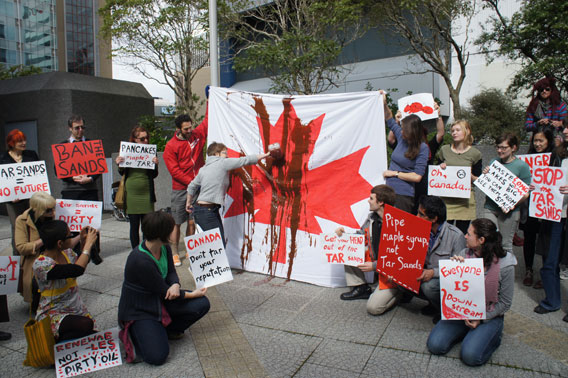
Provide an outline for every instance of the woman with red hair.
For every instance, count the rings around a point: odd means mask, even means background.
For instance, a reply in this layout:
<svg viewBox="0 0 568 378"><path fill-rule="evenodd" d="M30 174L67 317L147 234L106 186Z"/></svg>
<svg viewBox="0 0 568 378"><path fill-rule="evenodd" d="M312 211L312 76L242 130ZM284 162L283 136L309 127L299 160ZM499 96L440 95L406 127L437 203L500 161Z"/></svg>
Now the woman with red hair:
<svg viewBox="0 0 568 378"><path fill-rule="evenodd" d="M0 164L10 164L26 162L38 161L39 158L36 152L32 150L26 150L26 137L24 133L17 129L10 131L6 137L7 150L0 158ZM15 224L16 218L29 208L29 199L18 199L7 203L7 210L11 225L13 255L19 255L16 248L14 240Z"/></svg>
<svg viewBox="0 0 568 378"><path fill-rule="evenodd" d="M536 82L533 87L533 96L526 112L526 120L525 127L526 131L534 131L538 128L546 125L554 127L560 137L562 136L562 120L568 116L568 109L566 104L562 99L560 93L555 84L556 80L551 77L546 77ZM562 137L559 141L560 143L563 139Z"/></svg>

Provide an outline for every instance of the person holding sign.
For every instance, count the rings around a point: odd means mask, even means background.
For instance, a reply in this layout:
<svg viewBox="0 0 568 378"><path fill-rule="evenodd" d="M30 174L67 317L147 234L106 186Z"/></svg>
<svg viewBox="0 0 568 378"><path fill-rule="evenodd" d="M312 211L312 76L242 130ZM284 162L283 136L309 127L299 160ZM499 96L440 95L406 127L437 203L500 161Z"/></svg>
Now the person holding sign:
<svg viewBox="0 0 568 378"><path fill-rule="evenodd" d="M154 205L156 198L154 188L154 180L158 175L158 159L155 155L152 160L155 165L154 169L132 168L119 168L118 170L121 175L125 176L126 195L126 212L129 216L130 230L130 237L131 247L134 248L140 244L140 239L139 232L141 221L145 215L154 211ZM130 143L149 144L149 133L144 127L137 125L131 130ZM124 161L124 157L118 156L115 163L118 165Z"/></svg>
<svg viewBox="0 0 568 378"><path fill-rule="evenodd" d="M551 77L546 77L536 82L533 87L533 96L527 108L525 127L526 131L535 131L538 126L552 126L558 133L561 137L562 126L562 122L568 115L568 109L566 103L562 100L560 92L555 84L556 80ZM562 139L557 140L560 144Z"/></svg>
<svg viewBox="0 0 568 378"><path fill-rule="evenodd" d="M484 266L486 311L486 320L440 320L433 328L428 338L427 345L428 349L432 354L441 355L448 353L455 343L463 340L460 355L461 360L466 364L472 366L479 366L485 364L501 343L504 323L504 314L508 311L512 304L514 289L514 267L517 262L515 257L511 252L503 251L501 235L494 223L490 219L483 218L472 221L465 236L467 248L461 252L468 258L482 258ZM455 256L451 259L463 262L464 256ZM460 286L467 291L467 281L462 281Z"/></svg>
<svg viewBox="0 0 568 378"><path fill-rule="evenodd" d="M444 145L440 150L438 154L438 159L440 163L440 167L444 169L448 166L460 166L471 167L471 178L473 183L482 172L482 156L480 151L476 148L472 146L473 142L473 137L470 124L465 120L458 120L453 123L450 130L453 141L451 145ZM455 225L465 234L467 231L470 221L476 217L476 202L473 187L469 199L445 197L443 199L446 205L447 211L447 218L449 222Z"/></svg>
<svg viewBox="0 0 568 378"><path fill-rule="evenodd" d="M503 240L503 247L506 252L512 252L513 243L513 238L517 230L520 218L520 207L517 205L530 197L528 192L515 207L510 211L504 211L491 199L487 195L484 207L484 216L497 224ZM490 164L496 160L526 184L530 185L531 179L530 168L527 163L517 158L514 154L518 149L519 144L517 136L511 133L506 133L496 139L496 146L498 159L493 159ZM487 173L490 167L485 167L483 173Z"/></svg>
<svg viewBox="0 0 568 378"><path fill-rule="evenodd" d="M83 274L90 260L91 250L96 242L98 231L92 228L83 228L80 234L82 253L77 256L72 249L73 238L66 223L60 220L52 220L42 225L39 232L46 250L37 258L33 265L33 272L38 284L41 297L36 317L37 322L49 315L51 322L51 326L56 342L83 337L94 333L94 321L80 297L76 279Z"/></svg>
<svg viewBox="0 0 568 378"><path fill-rule="evenodd" d="M158 211L146 215L142 222L142 230L146 239L129 254L125 267L124 278L118 309L118 317L121 330L119 335L125 346L128 362L134 362L134 351L147 363L157 365L165 363L169 353L168 339L179 339L183 336L184 331L206 314L210 307L209 301L205 296L207 288L192 291L181 289L178 276L176 272L169 242L169 237L175 225L174 217L164 212Z"/></svg>

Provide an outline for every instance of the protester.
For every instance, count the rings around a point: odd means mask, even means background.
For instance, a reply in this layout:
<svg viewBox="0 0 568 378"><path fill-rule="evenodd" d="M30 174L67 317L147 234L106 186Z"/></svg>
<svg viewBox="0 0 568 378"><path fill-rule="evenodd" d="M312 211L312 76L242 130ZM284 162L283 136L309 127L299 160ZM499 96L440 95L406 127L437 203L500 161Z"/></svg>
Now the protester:
<svg viewBox="0 0 568 378"><path fill-rule="evenodd" d="M536 82L533 87L533 95L526 112L525 130L530 131L535 131L538 126L550 126L555 129L557 138L556 143L557 145L562 143L562 120L568 116L568 109L566 104L562 99L560 93L555 84L556 80L551 77L546 77Z"/></svg>
<svg viewBox="0 0 568 378"><path fill-rule="evenodd" d="M69 228L65 222L58 220L53 220L42 225L39 231L40 236L46 249L36 260L33 265L33 271L36 278L41 296L36 317L37 322L49 315L51 322L51 326L56 342L78 338L94 333L94 322L79 294L76 278L83 274L90 260L91 251L97 239L98 230L88 227L83 229L80 234L82 253L78 256L73 252L72 247L73 240Z"/></svg>
<svg viewBox="0 0 568 378"><path fill-rule="evenodd" d="M560 185L560 193L565 195L562 208L562 217L560 222L544 221L549 225L550 231L550 242L548 252L546 256L540 273L545 293L545 298L533 310L540 315L559 310L561 306L561 292L559 270L561 245L567 241L565 228L568 204L568 185ZM551 157L551 166L568 168L568 119L563 119L563 128L564 141L562 145L555 148ZM568 322L568 315L565 315L563 320Z"/></svg>
<svg viewBox="0 0 568 378"><path fill-rule="evenodd" d="M514 289L514 267L517 262L515 256L502 248L502 238L495 225L490 219L483 218L472 221L465 236L467 248L459 254L468 258L483 258L485 280L486 320L441 320L435 325L430 334L427 343L427 347L432 354L441 355L448 353L456 342L462 341L460 357L465 364L472 366L484 365L501 343L504 323L504 314L508 311L512 304ZM463 256L453 256L452 260L464 262Z"/></svg>
<svg viewBox="0 0 568 378"><path fill-rule="evenodd" d="M383 171L383 176L386 180L386 184L392 187L396 192L396 207L407 212L411 213L413 209L414 205L415 184L420 182L427 168L427 163L429 152L428 146L424 141L422 122L419 117L415 115L410 115L401 120L401 126L399 126L393 118L391 110L387 107L386 98L382 90L383 104L386 124L394 134L397 140L397 145L391 156L391 162L388 170Z"/></svg>
<svg viewBox="0 0 568 378"><path fill-rule="evenodd" d="M225 196L229 183L229 171L248 165L254 164L270 155L270 153L266 153L257 155L251 155L239 158L227 158L228 151L226 146L221 143L212 142L207 149L207 160L205 165L199 172L195 178L187 187L187 192L186 211L194 215L195 221L200 227L204 231L216 228L220 229L222 239L225 245L224 229L219 210L221 206L225 201ZM194 197L198 197L196 202L193 206Z"/></svg>
<svg viewBox="0 0 568 378"><path fill-rule="evenodd" d="M175 267L181 265L180 256L178 252L178 245L180 237L180 229L182 224L187 221L186 236L191 235L195 233L195 225L192 214L186 213L186 190L191 181L196 177L200 169L204 164L203 152L208 132L208 112L206 111L205 118L198 127L194 128L191 118L186 113L175 118L176 133L166 145L163 156L167 168L172 178L171 211L175 222L175 226L171 236L171 245Z"/></svg>
<svg viewBox="0 0 568 378"><path fill-rule="evenodd" d="M345 300L368 299L367 306L367 310L370 314L377 315L384 313L388 308L392 307L391 301L395 301L398 291L395 284L385 285L387 277L380 275L379 279L382 283L373 291L371 287L367 282L365 276L365 272L375 272L377 263L378 252L381 236L382 220L384 212L384 204L394 206L396 195L395 191L387 185L379 185L372 188L368 201L370 213L368 214L367 218L357 233L362 234L368 234L368 249L370 260L355 267L344 264L346 283L352 289L349 291L340 295L340 299ZM345 231L344 227L340 227L335 231L338 236L342 236ZM381 297L388 296L386 300Z"/></svg>
<svg viewBox="0 0 568 378"><path fill-rule="evenodd" d="M134 248L139 245L140 241L139 231L141 222L145 215L154 211L154 204L156 201L154 186L154 180L158 175L158 158L154 157L152 160L155 165L154 169L130 168L119 168L119 173L125 176L126 198L126 212L129 218L130 228L130 237L131 247ZM132 143L149 144L149 133L144 127L137 125L132 129L129 141ZM124 161L124 157L118 156L115 163L118 165Z"/></svg>
<svg viewBox="0 0 568 378"><path fill-rule="evenodd" d="M470 124L465 120L458 120L452 124L450 130L453 141L451 145L444 145L439 152L438 157L442 169L446 169L447 166L460 166L471 167L471 182L473 183L482 172L482 156L480 151L476 148L472 146L473 142L473 137ZM443 199L446 205L448 221L458 227L465 235L471 220L476 218L476 205L474 188L472 184L470 199L445 197Z"/></svg>
<svg viewBox="0 0 568 378"><path fill-rule="evenodd" d="M509 211L505 212L492 200L487 196L484 207L484 216L497 224L503 240L503 249L507 252L512 252L513 243L512 245L513 238L517 230L520 218L520 204L530 196L528 192L515 207ZM530 172L530 168L527 163L517 158L514 154L518 149L519 143L516 135L510 133L506 133L496 139L496 145L498 158L492 160L490 164L497 160L500 163L526 184L530 185L531 179ZM486 167L482 173L488 173L489 167Z"/></svg>
<svg viewBox="0 0 568 378"><path fill-rule="evenodd" d="M9 164L31 162L40 160L37 154L35 151L26 149L27 140L25 134L16 128L8 133L6 140L7 151L0 157L0 164ZM15 244L15 240L14 236L15 232L15 224L16 218L24 212L29 206L29 199L16 199L11 202L6 202L6 208L10 221L11 227L12 243L13 255L18 255Z"/></svg>
<svg viewBox="0 0 568 378"><path fill-rule="evenodd" d="M141 359L150 364L159 365L164 364L169 353L168 339L178 339L182 337L185 330L208 312L210 307L209 301L205 296L206 288L190 291L181 289L178 276L175 269L169 242L169 237L175 225L174 219L166 212L153 212L145 216L142 222L142 230L146 239L129 254L125 267L124 278L118 311L118 317L121 328L120 337L124 344L128 362L134 362L134 350Z"/></svg>

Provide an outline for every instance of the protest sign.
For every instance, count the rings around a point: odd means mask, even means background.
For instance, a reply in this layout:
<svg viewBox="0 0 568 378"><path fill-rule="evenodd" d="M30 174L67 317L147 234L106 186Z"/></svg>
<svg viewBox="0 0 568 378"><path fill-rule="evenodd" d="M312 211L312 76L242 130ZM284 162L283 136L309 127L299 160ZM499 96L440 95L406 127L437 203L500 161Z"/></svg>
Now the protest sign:
<svg viewBox="0 0 568 378"><path fill-rule="evenodd" d="M417 279L423 272L425 257L428 249L431 227L431 223L418 217L405 212L389 205L385 205L383 220L381 231L381 241L379 245L379 249L377 265L377 271L387 276L392 276L394 282L416 293L419 291L420 283Z"/></svg>
<svg viewBox="0 0 568 378"><path fill-rule="evenodd" d="M441 169L440 166L429 165L428 188L428 194L435 196L461 198L470 198L471 194L471 167L451 166L447 166L446 169Z"/></svg>
<svg viewBox="0 0 568 378"><path fill-rule="evenodd" d="M105 173L108 171L101 139L81 142L56 144L52 145L52 152L54 159L57 177L64 178L82 175L93 175Z"/></svg>
<svg viewBox="0 0 568 378"><path fill-rule="evenodd" d="M85 201L61 199L57 199L56 202L55 215L55 219L62 220L67 223L71 232L79 232L84 227L89 226L98 230L101 228L102 212L103 203L99 201Z"/></svg>
<svg viewBox="0 0 568 378"><path fill-rule="evenodd" d="M334 234L322 234L320 237L320 241L323 246L324 258L328 263L335 264L343 264L345 265L356 266L365 262L365 236L360 234L344 234L341 236Z"/></svg>
<svg viewBox="0 0 568 378"><path fill-rule="evenodd" d="M20 256L0 256L0 295L12 294L17 292L18 283L20 270Z"/></svg>
<svg viewBox="0 0 568 378"><path fill-rule="evenodd" d="M533 168L532 183L536 188L531 193L529 205L529 216L536 218L560 222L562 217L562 208L564 195L560 193L559 187L567 184L567 172L566 168L552 167L541 167L537 166Z"/></svg>
<svg viewBox="0 0 568 378"><path fill-rule="evenodd" d="M402 119L411 114L415 114L420 117L421 121L438 118L438 112L434 110L434 99L431 93L420 93L404 97L398 100L398 108L402 113Z"/></svg>
<svg viewBox="0 0 568 378"><path fill-rule="evenodd" d="M7 202L19 199L28 199L36 192L45 192L50 193L50 189L45 161L38 161L34 162L30 162L0 165L0 202Z"/></svg>
<svg viewBox="0 0 568 378"><path fill-rule="evenodd" d="M118 328L113 328L106 331L99 332L82 338L62 342L54 346L55 352L55 366L57 378L62 378L75 376L108 368L122 365L122 361L119 344L118 332Z"/></svg>
<svg viewBox="0 0 568 378"><path fill-rule="evenodd" d="M529 165L532 177L533 171L534 167L549 167L550 161L551 153L542 153L538 154L516 155L516 157L524 161Z"/></svg>
<svg viewBox="0 0 568 378"><path fill-rule="evenodd" d="M444 320L457 319L485 319L486 315L485 296L485 277L484 272L483 259L479 258L467 259L462 263L450 260L440 260L439 264L440 280L441 313Z"/></svg>
<svg viewBox="0 0 568 378"><path fill-rule="evenodd" d="M493 163L489 166L489 170L487 174L483 174L473 183L490 198L505 212L509 211L529 192L529 187L509 170L497 161L493 161Z"/></svg>
<svg viewBox="0 0 568 378"><path fill-rule="evenodd" d="M152 144L143 144L137 143L121 142L119 156L124 157L124 161L119 164L119 167L131 168L154 169L155 165L152 159L156 156L157 150L157 146Z"/></svg>
<svg viewBox="0 0 568 378"><path fill-rule="evenodd" d="M215 228L201 233L186 237L184 240L191 270L195 279L197 288L209 287L233 280L231 269L228 262L225 250L219 228Z"/></svg>

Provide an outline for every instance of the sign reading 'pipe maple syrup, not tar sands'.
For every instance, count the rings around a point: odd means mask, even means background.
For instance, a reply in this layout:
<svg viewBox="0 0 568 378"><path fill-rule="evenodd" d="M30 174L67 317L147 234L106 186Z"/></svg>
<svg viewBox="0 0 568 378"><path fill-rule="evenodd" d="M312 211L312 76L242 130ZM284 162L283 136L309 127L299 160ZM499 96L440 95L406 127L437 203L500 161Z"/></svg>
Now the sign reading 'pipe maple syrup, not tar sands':
<svg viewBox="0 0 568 378"><path fill-rule="evenodd" d="M91 140L82 142L55 144L51 146L57 175L58 178L64 178L85 175L96 175L108 172L103 146L101 140Z"/></svg>

